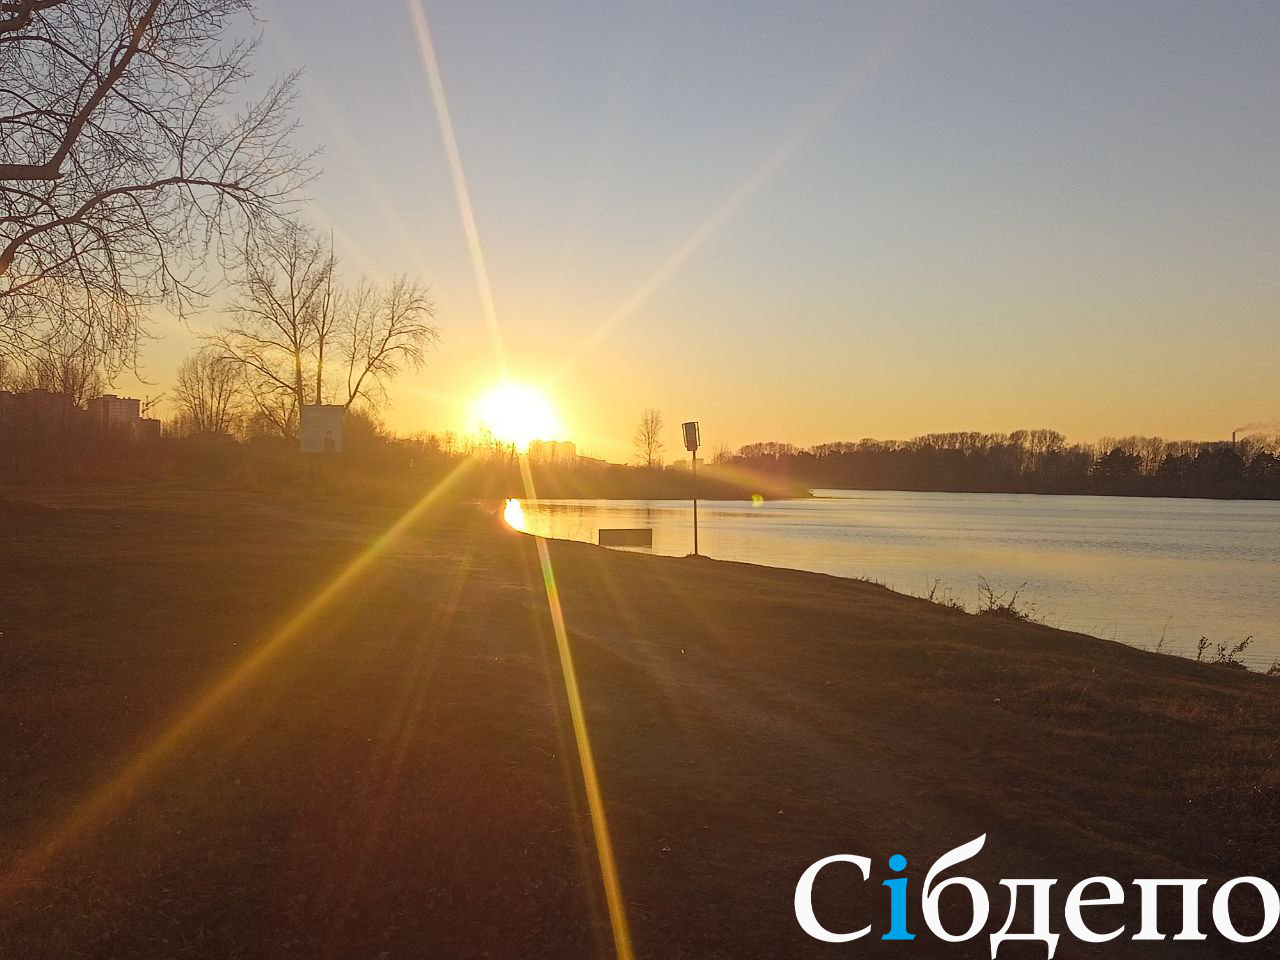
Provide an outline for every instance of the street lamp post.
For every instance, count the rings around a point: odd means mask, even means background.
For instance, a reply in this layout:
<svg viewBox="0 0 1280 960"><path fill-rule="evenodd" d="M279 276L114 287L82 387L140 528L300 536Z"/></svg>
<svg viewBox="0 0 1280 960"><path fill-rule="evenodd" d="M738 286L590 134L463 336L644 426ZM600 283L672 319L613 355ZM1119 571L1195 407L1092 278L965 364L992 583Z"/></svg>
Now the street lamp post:
<svg viewBox="0 0 1280 960"><path fill-rule="evenodd" d="M693 552L695 556L699 555L698 530L697 462L697 451L700 444L700 433L699 422L691 421L682 424L685 447L692 455L693 515Z"/></svg>

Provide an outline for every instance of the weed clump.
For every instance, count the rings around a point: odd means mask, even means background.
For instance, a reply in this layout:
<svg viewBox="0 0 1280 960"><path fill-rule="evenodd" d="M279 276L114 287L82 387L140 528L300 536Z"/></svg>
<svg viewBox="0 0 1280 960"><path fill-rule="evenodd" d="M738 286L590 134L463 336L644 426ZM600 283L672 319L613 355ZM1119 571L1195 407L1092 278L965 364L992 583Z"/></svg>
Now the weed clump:
<svg viewBox="0 0 1280 960"><path fill-rule="evenodd" d="M997 592L985 578L980 578L980 606L976 612L977 616L995 617L1024 623L1039 622L1035 605L1027 603L1021 599L1021 594L1027 585L1026 581L1014 590Z"/></svg>
<svg viewBox="0 0 1280 960"><path fill-rule="evenodd" d="M963 602L956 597L949 586L944 586L939 577L928 582L928 592L925 598L930 602L961 613L968 613L967 609Z"/></svg>
<svg viewBox="0 0 1280 960"><path fill-rule="evenodd" d="M1206 658L1206 654L1211 643L1207 637L1201 636L1197 646L1196 661L1241 670L1249 670L1247 665L1239 656L1253 643L1253 637L1249 636L1240 641L1233 644L1229 641L1218 643L1212 655ZM1267 675L1280 675L1280 661L1267 671Z"/></svg>

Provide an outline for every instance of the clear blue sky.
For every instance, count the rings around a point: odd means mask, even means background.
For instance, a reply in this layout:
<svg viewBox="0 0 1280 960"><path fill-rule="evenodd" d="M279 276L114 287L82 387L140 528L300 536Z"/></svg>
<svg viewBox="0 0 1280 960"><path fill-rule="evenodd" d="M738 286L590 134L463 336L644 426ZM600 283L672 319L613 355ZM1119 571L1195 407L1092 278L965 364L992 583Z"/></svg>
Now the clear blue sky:
<svg viewBox="0 0 1280 960"><path fill-rule="evenodd" d="M1208 438L1280 410L1280 3L621 3L594 2L425 2L513 376L546 386L571 435L599 454L623 457L642 407L660 406L670 423L699 416L709 445L781 438L803 443L942 430L1056 426L1076 439L1131 432ZM360 6L312 0L266 0L261 76L303 66L303 141L325 145L324 176L312 186L315 220L335 228L348 274L412 272L434 283L444 340L426 370L395 388L386 420L399 431L463 427L474 393L501 374L495 363L409 4L392 0ZM148 352L150 375L163 381L186 342L180 336Z"/></svg>

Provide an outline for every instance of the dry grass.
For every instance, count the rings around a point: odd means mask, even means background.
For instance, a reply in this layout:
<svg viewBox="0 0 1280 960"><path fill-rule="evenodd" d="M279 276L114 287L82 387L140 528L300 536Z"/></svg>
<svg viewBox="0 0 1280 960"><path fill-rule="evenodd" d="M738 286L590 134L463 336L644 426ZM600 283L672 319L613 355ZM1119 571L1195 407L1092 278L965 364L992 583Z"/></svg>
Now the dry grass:
<svg viewBox="0 0 1280 960"><path fill-rule="evenodd" d="M232 493L138 490L92 495L25 492L0 506L0 757L4 757L0 828L0 957L605 957L608 937L539 568L531 543L472 513L428 514L225 699L144 767L128 789L96 808L86 803L232 670L263 651L270 637L398 516L398 510L277 503ZM551 547L640 956L671 958L828 956L802 937L789 911L794 880L811 860L837 852L908 856L914 884L938 854L983 832L990 839L971 876L1060 878L1056 902L1082 876L1276 876L1280 859L1280 783L1274 757L1280 690L1266 677L1166 657L1005 617L975 617L856 581L691 558L653 558L558 542ZM831 919L887 920L880 887L833 882L817 892ZM1126 944L1125 956L1178 956L1168 943Z"/></svg>

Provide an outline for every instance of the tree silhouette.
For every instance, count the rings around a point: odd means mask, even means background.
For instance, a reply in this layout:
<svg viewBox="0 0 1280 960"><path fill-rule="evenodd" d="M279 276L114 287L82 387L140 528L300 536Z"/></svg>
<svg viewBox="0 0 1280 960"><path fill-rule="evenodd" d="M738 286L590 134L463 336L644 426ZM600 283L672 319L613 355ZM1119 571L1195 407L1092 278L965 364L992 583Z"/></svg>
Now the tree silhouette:
<svg viewBox="0 0 1280 960"><path fill-rule="evenodd" d="M95 356L82 345L63 336L46 343L28 359L21 373L15 376L13 384L18 390L43 390L68 397L75 406L82 407L91 399L102 394L105 384Z"/></svg>
<svg viewBox="0 0 1280 960"><path fill-rule="evenodd" d="M1133 436L1104 439L1095 444L1070 444L1056 430L1017 430L1009 434L964 432L927 434L904 440L868 439L822 443L806 449L776 441L747 444L727 460L762 474L803 486L833 488L1165 496L1280 498L1280 435L1253 434L1236 442L1168 441L1158 437Z"/></svg>
<svg viewBox="0 0 1280 960"><path fill-rule="evenodd" d="M649 407L643 413L633 438L633 442L637 462L649 468L661 465L661 454L664 448L661 436L664 426L663 416L657 408Z"/></svg>
<svg viewBox="0 0 1280 960"><path fill-rule="evenodd" d="M184 360L177 372L174 391L180 427L189 433L229 434L241 412L243 404L243 379L235 365L206 347Z"/></svg>
<svg viewBox="0 0 1280 960"><path fill-rule="evenodd" d="M425 349L439 338L431 321L435 308L424 286L401 276L383 287L363 281L348 292L340 287L337 275L338 263L329 246L309 226L288 221L278 228L248 239L237 270L238 291L229 309L230 324L206 340L218 356L240 369L259 422L269 424L273 432L285 437L296 434L301 407L310 403L337 403L349 408L359 399L375 406L385 398L386 384L405 366L416 368L423 362Z"/></svg>

